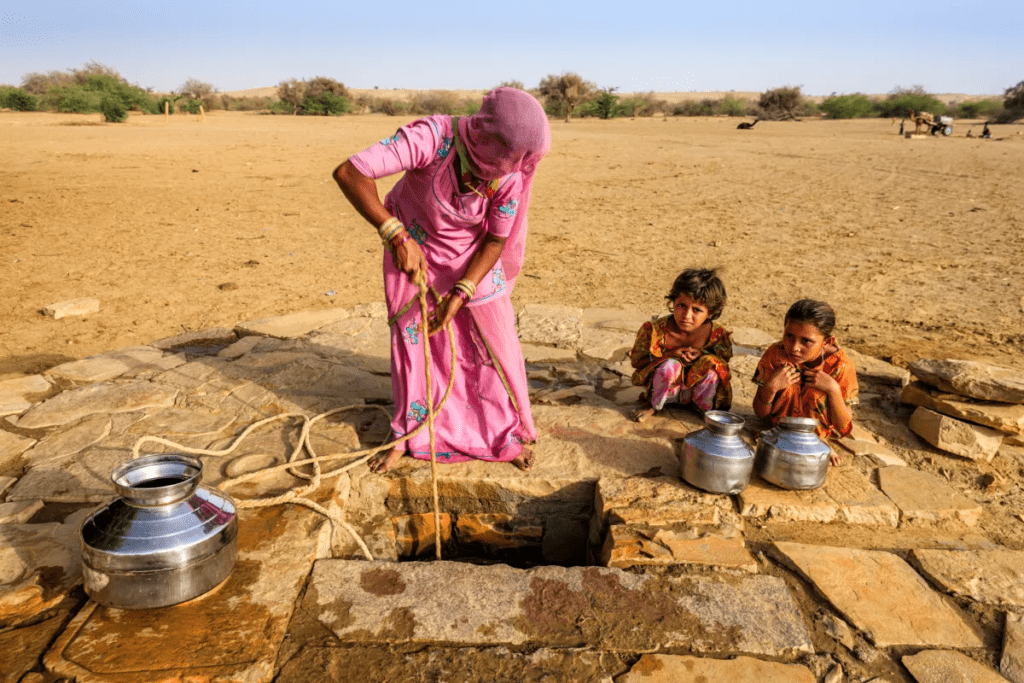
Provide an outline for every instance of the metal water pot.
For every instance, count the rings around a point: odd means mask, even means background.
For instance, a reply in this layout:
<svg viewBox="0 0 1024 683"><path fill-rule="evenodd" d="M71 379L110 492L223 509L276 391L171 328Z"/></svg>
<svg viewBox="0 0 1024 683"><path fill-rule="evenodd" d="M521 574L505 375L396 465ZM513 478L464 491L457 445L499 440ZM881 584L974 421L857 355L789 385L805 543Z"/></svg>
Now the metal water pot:
<svg viewBox="0 0 1024 683"><path fill-rule="evenodd" d="M693 486L712 493L737 494L747 487L754 463L754 451L738 436L745 422L740 416L724 411L706 411L705 416L706 427L675 441L676 450L680 460L682 478Z"/></svg>
<svg viewBox="0 0 1024 683"><path fill-rule="evenodd" d="M110 606L129 609L167 606L190 600L216 587L230 574L237 556L237 516L234 501L222 492L200 485L202 465L198 458L170 453L142 457L122 464L113 470L111 478L120 497L94 511L81 526L83 573L86 592L97 602Z"/></svg>
<svg viewBox="0 0 1024 683"><path fill-rule="evenodd" d="M818 488L824 484L829 466L830 447L815 434L818 423L814 418L783 417L775 428L761 434L758 446L755 467L759 475L767 481L785 489L806 490Z"/></svg>

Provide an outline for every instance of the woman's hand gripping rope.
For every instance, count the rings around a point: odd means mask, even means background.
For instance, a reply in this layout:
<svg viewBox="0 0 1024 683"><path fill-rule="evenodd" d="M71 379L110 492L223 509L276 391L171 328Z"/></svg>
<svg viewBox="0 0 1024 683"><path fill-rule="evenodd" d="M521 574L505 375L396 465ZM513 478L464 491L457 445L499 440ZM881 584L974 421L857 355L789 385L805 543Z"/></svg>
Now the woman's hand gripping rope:
<svg viewBox="0 0 1024 683"><path fill-rule="evenodd" d="M230 455L253 430L272 422L292 418L301 419L302 425L300 439L284 464L261 469L222 481L217 487L221 489L270 474L286 470L292 475L310 482L307 486L293 489L274 497L235 500L239 509L267 507L289 502L305 506L328 518L337 527L345 528L358 546L366 559L373 560L373 556L355 529L336 513L305 497L320 487L324 480L337 476L367 461L378 453L395 447L409 440L426 428L430 431L431 459L435 522L435 540L437 556L440 560L440 531L436 471L436 453L433 432L433 415L442 410L449 397L453 387L457 361L453 328L449 326L448 331L451 354L449 381L444 394L435 409L432 403L432 392L427 391L428 409L428 420L401 438L369 449L318 456L312 446L309 434L314 423L331 415L352 410L378 409L387 412L380 406L353 405L340 407L311 417L301 413L290 413L273 416L251 424L226 448L219 450L193 448L156 436L143 436L133 446L132 459L140 457L142 445L146 443L162 444L178 452L216 457ZM425 271L418 271L417 282L420 286L420 293L403 308L407 310L418 300L425 320L427 313L426 295L429 290L426 284ZM320 463L354 457L343 466L325 473L321 472ZM428 382L430 369L429 344L424 344ZM298 468L312 465L312 473L308 474ZM308 451L308 458L298 458L302 450Z"/></svg>

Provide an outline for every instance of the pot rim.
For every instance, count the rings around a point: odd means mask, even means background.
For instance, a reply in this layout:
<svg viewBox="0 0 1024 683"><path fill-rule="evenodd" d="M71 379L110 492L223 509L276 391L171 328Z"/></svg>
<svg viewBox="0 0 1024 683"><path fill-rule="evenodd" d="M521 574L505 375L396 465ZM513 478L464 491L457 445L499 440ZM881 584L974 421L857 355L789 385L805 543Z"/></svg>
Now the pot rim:
<svg viewBox="0 0 1024 683"><path fill-rule="evenodd" d="M202 478L202 463L198 458L178 453L164 453L145 456L125 462L114 469L111 473L111 480L119 496L130 505L147 507L165 505L185 498L197 488ZM176 482L163 486L139 486L145 482L168 476L178 478Z"/></svg>

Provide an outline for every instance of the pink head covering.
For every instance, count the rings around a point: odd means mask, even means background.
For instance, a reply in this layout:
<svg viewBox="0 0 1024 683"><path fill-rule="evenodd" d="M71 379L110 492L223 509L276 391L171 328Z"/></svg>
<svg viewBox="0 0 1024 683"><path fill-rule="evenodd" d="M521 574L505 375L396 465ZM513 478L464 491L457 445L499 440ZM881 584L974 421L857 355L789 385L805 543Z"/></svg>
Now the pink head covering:
<svg viewBox="0 0 1024 683"><path fill-rule="evenodd" d="M487 179L496 179L514 172L522 173L522 191L511 231L502 254L502 262L510 290L522 267L525 251L527 215L533 176L537 165L550 149L550 131L546 114L538 101L526 92L514 88L499 87L486 94L478 114L458 119L458 132L473 165Z"/></svg>

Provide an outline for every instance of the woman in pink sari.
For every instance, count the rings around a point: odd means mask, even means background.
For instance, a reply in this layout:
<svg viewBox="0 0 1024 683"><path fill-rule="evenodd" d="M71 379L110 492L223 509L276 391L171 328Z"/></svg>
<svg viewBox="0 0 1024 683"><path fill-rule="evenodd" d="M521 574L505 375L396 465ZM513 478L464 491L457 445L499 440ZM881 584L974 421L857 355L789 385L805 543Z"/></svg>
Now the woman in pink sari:
<svg viewBox="0 0 1024 683"><path fill-rule="evenodd" d="M448 324L453 327L457 359L455 383L446 406L434 417L438 462L456 462L475 459L512 463L524 470L532 466L532 453L523 447L537 439L529 404L525 368L509 296L523 263L531 183L536 166L549 149L550 137L546 115L537 100L521 90L502 87L487 93L479 113L468 117L433 116L415 121L345 162L333 172L340 189L361 215L377 228L386 248L383 261L385 293L391 328L391 367L395 411L391 427L396 438L409 433L426 419L426 382L422 344L431 343L433 405L437 406L449 382L450 352L448 335L435 333ZM371 470L384 473L404 454L429 460L427 429L369 462ZM418 304L402 310L419 292L414 276L424 270L428 284L443 297L425 324ZM374 180L402 171L406 172L381 203Z"/></svg>

